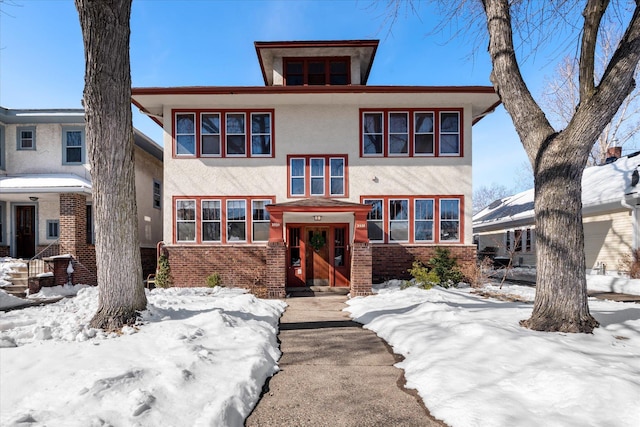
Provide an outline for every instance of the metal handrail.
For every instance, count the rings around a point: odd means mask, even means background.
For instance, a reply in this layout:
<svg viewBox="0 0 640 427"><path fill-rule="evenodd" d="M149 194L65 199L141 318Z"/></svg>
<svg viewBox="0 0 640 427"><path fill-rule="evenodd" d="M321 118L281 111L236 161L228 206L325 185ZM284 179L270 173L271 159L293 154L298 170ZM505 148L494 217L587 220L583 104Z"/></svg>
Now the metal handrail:
<svg viewBox="0 0 640 427"><path fill-rule="evenodd" d="M36 275L45 272L43 271L33 271L32 275L33 264L36 264L32 261L43 259L43 254L50 250L51 246L58 245L58 250L55 252L59 252L59 238L58 238L32 257L31 257L27 263L28 271L28 277L32 277ZM58 254L50 253L49 256L57 255ZM35 269L38 270L40 269Z"/></svg>

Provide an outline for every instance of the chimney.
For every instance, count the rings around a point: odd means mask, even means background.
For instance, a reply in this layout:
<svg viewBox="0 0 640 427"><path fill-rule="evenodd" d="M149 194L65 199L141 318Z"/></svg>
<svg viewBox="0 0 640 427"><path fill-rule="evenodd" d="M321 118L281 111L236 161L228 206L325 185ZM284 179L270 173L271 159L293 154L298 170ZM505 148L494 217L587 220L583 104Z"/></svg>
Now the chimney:
<svg viewBox="0 0 640 427"><path fill-rule="evenodd" d="M622 147L618 146L612 146L614 147L609 147L607 148L605 164L613 163L614 162L621 157L622 153Z"/></svg>

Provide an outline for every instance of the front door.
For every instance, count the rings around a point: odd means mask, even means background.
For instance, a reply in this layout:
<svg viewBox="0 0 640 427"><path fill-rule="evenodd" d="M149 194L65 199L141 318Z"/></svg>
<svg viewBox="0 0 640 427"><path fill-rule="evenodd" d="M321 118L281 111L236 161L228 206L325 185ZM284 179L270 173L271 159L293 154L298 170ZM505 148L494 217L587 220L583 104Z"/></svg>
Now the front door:
<svg viewBox="0 0 640 427"><path fill-rule="evenodd" d="M322 286L350 286L350 270L351 266L348 224L331 224L319 226L313 226L302 224L296 225L292 224L287 227L287 246L288 250L287 261L287 287Z"/></svg>
<svg viewBox="0 0 640 427"><path fill-rule="evenodd" d="M16 257L26 259L33 257L35 254L35 206L16 206L16 227L15 231L16 241Z"/></svg>
<svg viewBox="0 0 640 427"><path fill-rule="evenodd" d="M306 239L306 282L307 286L330 286L330 280L329 245L329 227L306 227L305 235Z"/></svg>

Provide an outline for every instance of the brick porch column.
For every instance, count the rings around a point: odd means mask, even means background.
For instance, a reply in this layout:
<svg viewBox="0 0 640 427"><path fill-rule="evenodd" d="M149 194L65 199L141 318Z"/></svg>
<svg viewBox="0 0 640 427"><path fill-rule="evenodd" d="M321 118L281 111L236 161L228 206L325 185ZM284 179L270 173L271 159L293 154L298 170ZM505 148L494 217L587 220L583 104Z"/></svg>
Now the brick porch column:
<svg viewBox="0 0 640 427"><path fill-rule="evenodd" d="M67 193L60 193L60 224L59 247L60 254L70 254L75 260L73 279L74 284L79 283L93 285L97 284L95 253L95 247L86 244L86 226L87 222L86 213L86 198L83 194ZM66 271L63 283L66 283ZM60 280L56 275L56 282Z"/></svg>
<svg viewBox="0 0 640 427"><path fill-rule="evenodd" d="M370 243L360 242L354 242L352 246L351 255L351 284L350 293L352 297L359 296L366 296L372 294L372 253Z"/></svg>
<svg viewBox="0 0 640 427"><path fill-rule="evenodd" d="M266 270L267 276L266 280L267 290L267 298L273 299L284 298L286 297L285 285L286 281L286 247L284 241L274 242L268 242L266 258Z"/></svg>

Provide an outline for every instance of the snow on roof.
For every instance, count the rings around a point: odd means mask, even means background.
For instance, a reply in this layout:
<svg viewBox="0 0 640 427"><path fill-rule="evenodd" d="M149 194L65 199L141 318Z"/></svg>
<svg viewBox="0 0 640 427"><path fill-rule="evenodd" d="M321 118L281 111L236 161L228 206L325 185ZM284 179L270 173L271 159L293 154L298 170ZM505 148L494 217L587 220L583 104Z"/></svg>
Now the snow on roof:
<svg viewBox="0 0 640 427"><path fill-rule="evenodd" d="M19 175L12 175L0 177L0 192L7 193L55 192L79 192L91 193L92 186L90 181L74 174L21 174Z"/></svg>
<svg viewBox="0 0 640 427"><path fill-rule="evenodd" d="M621 158L614 162L598 166L592 166L585 169L582 179L582 198L583 210L613 204L622 206L626 198L640 196L640 186L632 186L632 174L640 165L640 152L638 152ZM524 220L532 220L534 216L534 189L530 189L523 192L497 200L473 216L473 227L480 227L488 225L503 224Z"/></svg>

